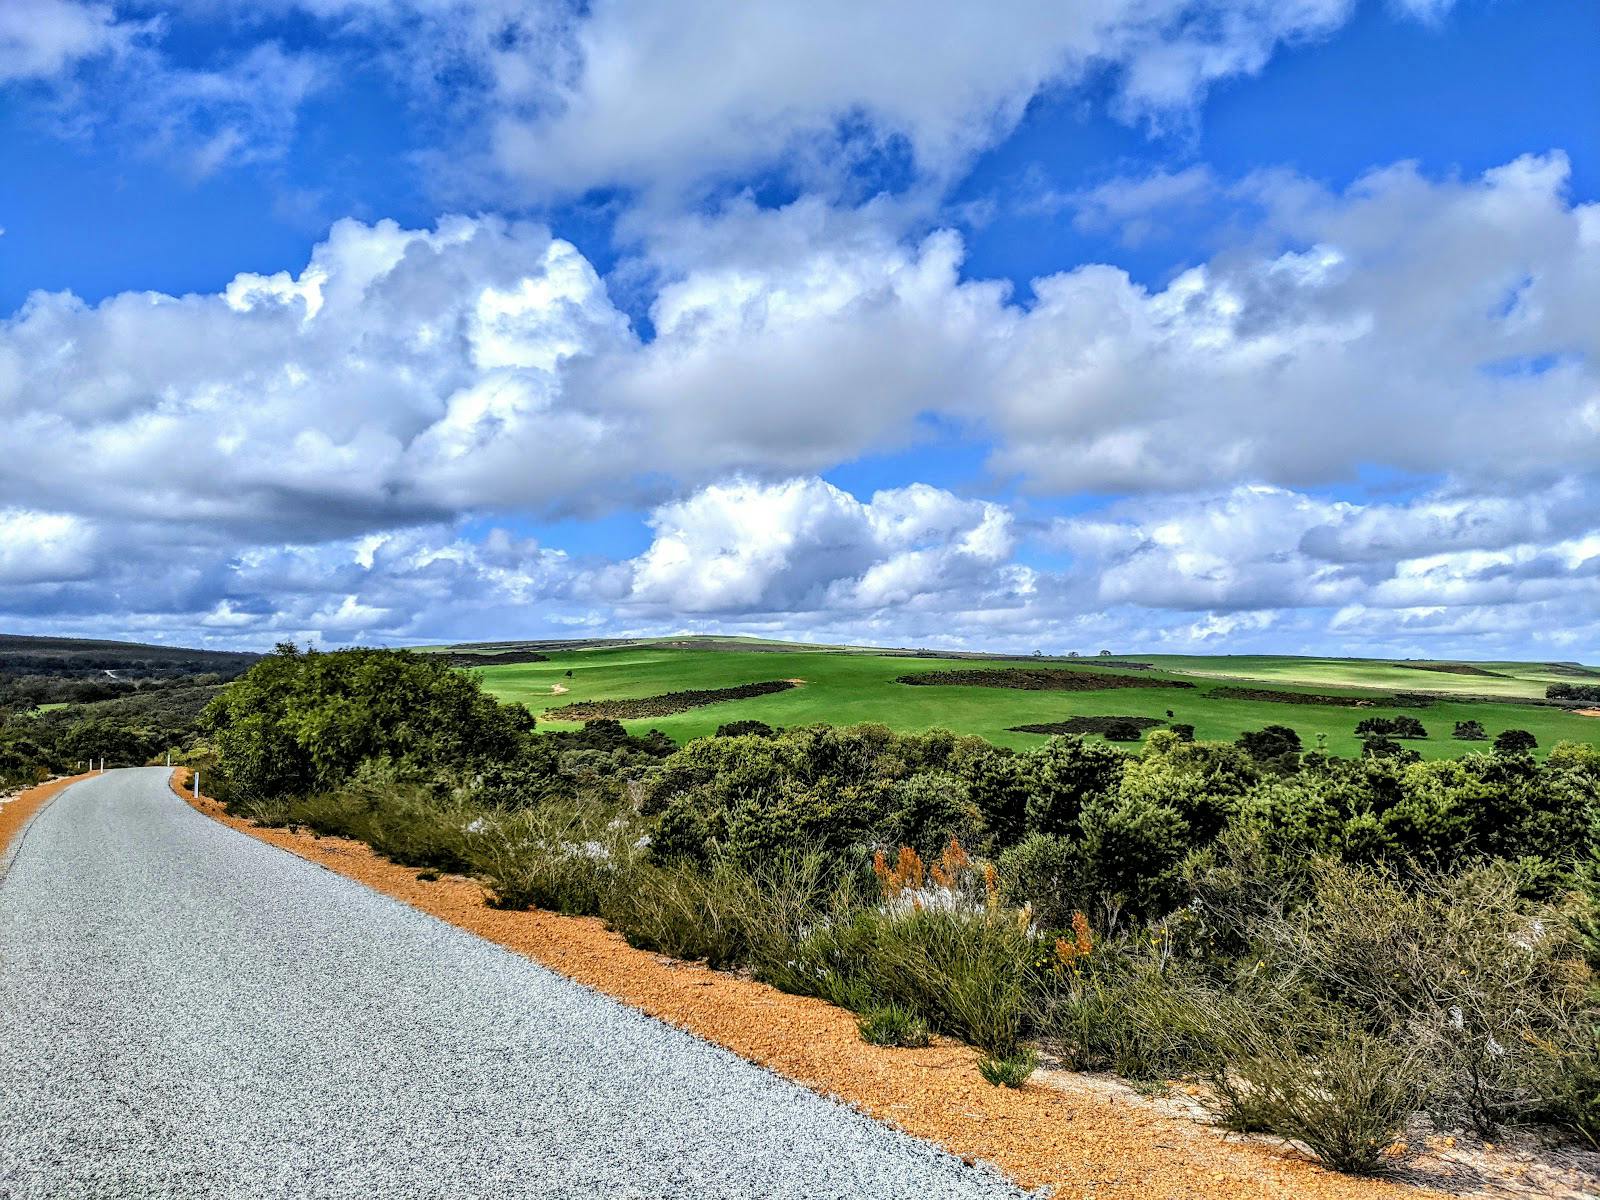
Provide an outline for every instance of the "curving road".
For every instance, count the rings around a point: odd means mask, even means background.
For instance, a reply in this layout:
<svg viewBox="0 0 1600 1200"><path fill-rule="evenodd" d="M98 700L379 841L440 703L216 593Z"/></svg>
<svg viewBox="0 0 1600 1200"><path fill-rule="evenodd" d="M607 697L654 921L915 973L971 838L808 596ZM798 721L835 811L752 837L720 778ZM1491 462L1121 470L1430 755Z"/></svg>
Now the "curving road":
<svg viewBox="0 0 1600 1200"><path fill-rule="evenodd" d="M202 817L170 794L165 769L117 771L70 787L36 820L0 889L0 1197L973 1197L1017 1195L996 1178L452 927Z"/></svg>

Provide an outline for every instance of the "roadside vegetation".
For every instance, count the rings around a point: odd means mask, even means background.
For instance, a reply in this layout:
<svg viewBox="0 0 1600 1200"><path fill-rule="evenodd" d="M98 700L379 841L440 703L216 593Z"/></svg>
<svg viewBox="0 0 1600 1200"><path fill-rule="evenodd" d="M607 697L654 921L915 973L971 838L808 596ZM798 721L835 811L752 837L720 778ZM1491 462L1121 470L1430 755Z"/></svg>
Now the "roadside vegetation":
<svg viewBox="0 0 1600 1200"><path fill-rule="evenodd" d="M818 997L858 1013L862 1036L883 1045L915 1045L937 1032L979 1048L984 1079L1024 1087L1041 1056L1145 1083L1186 1078L1227 1125L1291 1137L1331 1166L1364 1173L1391 1163L1409 1123L1489 1131L1530 1124L1600 1146L1600 752L1588 744L1557 743L1539 761L1518 738L1438 762L1377 753L1343 759L1303 746L1292 727L1267 724L1233 741L1192 740L1158 728L1131 752L1081 735L1054 736L1023 753L943 730L899 734L882 725L777 727L746 719L685 746L605 720L540 734L523 708L494 702L478 678L421 655L378 651L304 653L286 645L224 691L203 716L208 791L254 820L360 839L426 876L445 871L479 878L495 905L599 916L634 946L747 972L786 991Z"/></svg>
<svg viewBox="0 0 1600 1200"><path fill-rule="evenodd" d="M104 759L111 765L139 765L172 751L180 758L202 741L197 718L223 687L259 659L257 655L85 640L0 636L0 791L29 786L56 775L74 773L90 760Z"/></svg>

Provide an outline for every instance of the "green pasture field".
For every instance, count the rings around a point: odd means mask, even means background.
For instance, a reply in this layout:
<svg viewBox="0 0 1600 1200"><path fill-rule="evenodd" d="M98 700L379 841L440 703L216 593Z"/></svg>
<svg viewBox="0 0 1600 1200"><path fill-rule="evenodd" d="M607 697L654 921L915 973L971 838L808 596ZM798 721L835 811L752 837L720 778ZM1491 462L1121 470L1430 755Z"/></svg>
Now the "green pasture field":
<svg viewBox="0 0 1600 1200"><path fill-rule="evenodd" d="M1019 749L1040 744L1044 736L1011 732L1010 726L1063 720L1070 716L1148 716L1193 724L1198 738L1233 740L1243 731L1279 723L1296 729L1308 749L1324 734L1327 751L1349 757L1361 751L1353 729L1365 716L1418 716L1430 738L1405 743L1429 758L1451 757L1489 746L1452 740L1454 722L1475 718L1492 736L1509 727L1534 732L1542 752L1559 740L1600 742L1600 720L1517 700L1541 697L1547 683L1575 679L1541 664L1477 664L1496 676L1446 674L1373 661L1274 657L1125 656L1121 661L1149 662L1160 668L1146 673L1097 664L1096 660L924 658L842 648L814 649L776 643L717 639L709 650L705 641L678 640L567 649L540 644L549 661L480 667L486 689L503 700L522 702L536 715L578 701L640 697L782 679L804 679L803 685L781 693L709 705L671 716L624 722L635 733L657 728L680 743L713 733L720 724L749 718L773 725L881 723L902 731L946 728ZM911 672L1033 666L1113 671L1196 683L1195 689L1127 688L1077 692L1023 691L989 687L908 686L894 681ZM1210 692L1227 685L1378 698L1400 691L1437 695L1428 708L1351 708L1215 697ZM578 727L541 718L544 729Z"/></svg>

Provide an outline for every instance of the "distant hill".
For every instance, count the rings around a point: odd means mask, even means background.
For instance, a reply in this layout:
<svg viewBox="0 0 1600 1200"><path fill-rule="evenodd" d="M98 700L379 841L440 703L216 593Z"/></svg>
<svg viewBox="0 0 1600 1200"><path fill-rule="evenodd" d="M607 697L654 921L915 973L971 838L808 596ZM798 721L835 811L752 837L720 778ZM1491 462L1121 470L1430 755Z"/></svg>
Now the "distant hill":
<svg viewBox="0 0 1600 1200"><path fill-rule="evenodd" d="M219 684L239 676L260 657L256 653L220 651L116 641L0 634L0 704L41 705L63 703L86 703L118 698L140 690L186 684Z"/></svg>

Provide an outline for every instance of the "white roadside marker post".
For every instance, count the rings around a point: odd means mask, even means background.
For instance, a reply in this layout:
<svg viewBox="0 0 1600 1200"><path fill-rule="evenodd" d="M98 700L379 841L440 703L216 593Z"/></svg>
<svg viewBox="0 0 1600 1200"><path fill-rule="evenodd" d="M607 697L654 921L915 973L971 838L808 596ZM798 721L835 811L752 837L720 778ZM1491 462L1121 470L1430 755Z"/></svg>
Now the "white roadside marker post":
<svg viewBox="0 0 1600 1200"><path fill-rule="evenodd" d="M200 795L200 785L201 773L197 768L194 775L193 788L193 798L198 799Z"/></svg>

